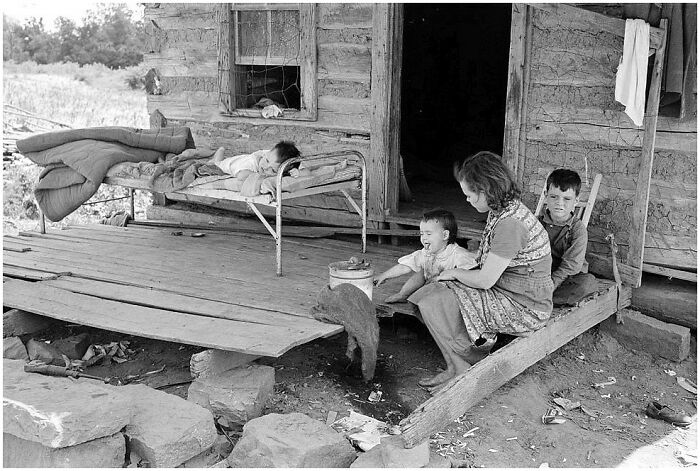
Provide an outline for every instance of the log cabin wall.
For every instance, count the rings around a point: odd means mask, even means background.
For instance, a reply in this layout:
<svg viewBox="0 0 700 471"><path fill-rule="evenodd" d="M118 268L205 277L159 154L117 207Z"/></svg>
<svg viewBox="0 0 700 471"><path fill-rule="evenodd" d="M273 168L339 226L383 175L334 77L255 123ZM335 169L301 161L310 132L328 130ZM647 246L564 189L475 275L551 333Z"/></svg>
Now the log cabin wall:
<svg viewBox="0 0 700 471"><path fill-rule="evenodd" d="M217 61L218 25L216 13L219 3L162 3L146 5L145 15L150 42L145 57L146 66L155 70L161 87L148 95L148 112L159 110L169 123L191 127L197 146L226 147L228 156L269 148L282 139L294 141L304 155L343 149L356 149L369 161L369 201L376 201L369 205L370 219L381 219L383 211L376 195L383 195L383 179L373 175L370 150L371 110L371 82L373 15L373 4L317 4L316 12L318 117L316 121L288 121L276 119L225 117L219 112L218 67ZM358 226L358 218L342 195L321 195L301 199L284 210L284 216L298 219ZM220 202L220 208L248 212L244 204Z"/></svg>
<svg viewBox="0 0 700 471"><path fill-rule="evenodd" d="M594 30L583 23L566 25L550 12L530 7L527 12L531 28L529 32L525 76L525 88L518 150L519 172L525 193L523 199L533 209L546 176L555 168L564 167L573 169L590 182L596 173L603 173L603 180L589 227L589 251L607 256L610 252L604 235L613 232L619 245L621 260L626 258L631 212L639 167L643 129L635 127L614 98L615 76L623 48L623 37ZM693 116L682 120L659 116L649 201L644 263L696 269L697 236L697 111Z"/></svg>

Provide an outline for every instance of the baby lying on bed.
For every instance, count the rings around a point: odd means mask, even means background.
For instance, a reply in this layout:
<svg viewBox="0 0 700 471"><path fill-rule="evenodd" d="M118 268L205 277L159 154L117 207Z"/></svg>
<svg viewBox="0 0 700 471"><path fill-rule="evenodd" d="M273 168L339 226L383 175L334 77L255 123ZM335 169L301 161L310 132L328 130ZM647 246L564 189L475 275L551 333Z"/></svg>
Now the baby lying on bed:
<svg viewBox="0 0 700 471"><path fill-rule="evenodd" d="M224 148L220 147L215 153L211 161L224 172L231 175L240 180L245 180L250 174L255 173L267 176L275 175L283 162L293 158L299 157L300 153L294 143L287 141L280 141L271 150L259 150L249 154L238 155L230 157L224 157ZM288 174L293 177L296 177L303 173L299 169L299 161L288 167Z"/></svg>

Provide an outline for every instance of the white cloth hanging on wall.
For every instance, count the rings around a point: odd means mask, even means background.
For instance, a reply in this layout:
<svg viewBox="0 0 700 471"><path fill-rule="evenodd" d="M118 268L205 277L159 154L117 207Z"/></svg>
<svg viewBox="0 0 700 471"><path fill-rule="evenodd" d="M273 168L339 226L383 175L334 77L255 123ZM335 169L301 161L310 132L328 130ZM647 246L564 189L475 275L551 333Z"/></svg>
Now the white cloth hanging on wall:
<svg viewBox="0 0 700 471"><path fill-rule="evenodd" d="M625 112L631 119L636 126L642 126L644 115L649 48L650 25L643 20L639 19L627 19L625 25L625 31L623 52L616 75L615 100L626 106Z"/></svg>

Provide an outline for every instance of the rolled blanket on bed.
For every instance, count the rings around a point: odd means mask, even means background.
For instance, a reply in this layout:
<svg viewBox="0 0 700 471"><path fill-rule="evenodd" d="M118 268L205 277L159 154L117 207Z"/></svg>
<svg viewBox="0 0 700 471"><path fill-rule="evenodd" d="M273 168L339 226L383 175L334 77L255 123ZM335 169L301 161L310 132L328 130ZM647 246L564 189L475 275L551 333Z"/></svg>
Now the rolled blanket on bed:
<svg viewBox="0 0 700 471"><path fill-rule="evenodd" d="M100 127L98 128L78 129L41 134L17 141L17 147L20 152L38 165L46 167L40 174L38 183L34 191L37 202L44 215L51 221L59 221L79 207L96 192L110 167L120 162L156 162L167 153L179 154L185 149L194 147L194 140L188 127L172 127L153 129L140 129L121 127Z"/></svg>

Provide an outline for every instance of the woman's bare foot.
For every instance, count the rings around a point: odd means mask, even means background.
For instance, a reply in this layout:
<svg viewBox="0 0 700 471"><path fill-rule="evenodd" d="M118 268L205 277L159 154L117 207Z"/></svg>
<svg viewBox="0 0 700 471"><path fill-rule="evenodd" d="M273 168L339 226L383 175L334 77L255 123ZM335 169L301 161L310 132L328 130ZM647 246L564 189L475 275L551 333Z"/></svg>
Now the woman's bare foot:
<svg viewBox="0 0 700 471"><path fill-rule="evenodd" d="M212 158L212 162L216 163L221 161L225 158L224 155L224 147L219 147L214 154Z"/></svg>
<svg viewBox="0 0 700 471"><path fill-rule="evenodd" d="M433 377L421 379L418 384L425 387L430 387L438 385L443 383L454 377L455 371L451 369L448 369L444 371Z"/></svg>

